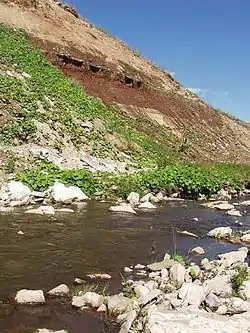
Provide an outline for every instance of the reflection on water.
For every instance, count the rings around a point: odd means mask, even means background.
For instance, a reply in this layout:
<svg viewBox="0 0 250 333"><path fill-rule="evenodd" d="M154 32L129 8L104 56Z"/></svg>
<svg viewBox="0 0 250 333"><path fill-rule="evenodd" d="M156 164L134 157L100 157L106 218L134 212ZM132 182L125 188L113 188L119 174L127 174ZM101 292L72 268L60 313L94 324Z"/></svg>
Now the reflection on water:
<svg viewBox="0 0 250 333"><path fill-rule="evenodd" d="M119 285L120 279L119 272L126 266L137 263L143 263L162 258L163 254L168 251L172 252L175 247L180 254L187 255L189 249L195 246L200 245L205 248L207 257L213 257L217 253L236 248L236 245L222 243L205 237L207 231L217 226L228 225L239 226L234 222L240 218L229 217L223 212L201 209L198 203L189 202L185 204L179 202L166 204L159 209L149 212L141 212L136 215L113 213L108 211L109 204L99 203L90 203L80 209L73 205L76 214L66 213L58 213L54 216L35 216L18 212L11 215L0 215L0 299L4 300L12 293L21 288L41 288L45 291L61 283L70 284L75 277L83 277L87 274L102 272L112 274L112 285L114 289ZM13 311L9 308L0 310L0 323L1 333L7 333L24 332L17 328L19 324L23 325L31 320L36 321L37 316L30 316L30 311L24 310ZM58 321L62 321L72 323L73 318L76 326L71 328L69 332L78 333L85 333L84 328L85 316L74 313L66 307L66 313L53 319L43 313L48 322L53 320L54 326L58 326ZM173 235L175 229L182 230L187 230L198 235L198 238L190 237L177 234ZM250 221L246 216L240 220L246 228ZM100 324L98 330L91 329L91 333L100 332ZM16 234L20 229L24 232L23 236ZM81 330L77 328L78 319L81 323ZM88 315L95 323L99 320ZM15 322L15 331L10 325ZM194 217L200 218L198 222L194 221ZM7 316L4 311L10 311Z"/></svg>

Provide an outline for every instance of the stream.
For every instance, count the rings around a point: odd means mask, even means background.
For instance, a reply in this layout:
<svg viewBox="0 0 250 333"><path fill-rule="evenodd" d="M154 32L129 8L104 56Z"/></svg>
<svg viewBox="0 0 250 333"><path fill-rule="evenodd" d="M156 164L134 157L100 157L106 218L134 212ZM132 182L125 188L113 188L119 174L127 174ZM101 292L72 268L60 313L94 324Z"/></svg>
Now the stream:
<svg viewBox="0 0 250 333"><path fill-rule="evenodd" d="M0 333L34 333L38 328L67 329L69 333L86 333L117 332L116 328L112 329L105 325L101 317L92 312L80 312L72 309L68 303L56 300L49 300L45 306L27 307L10 304L6 301L20 289L42 289L46 292L61 283L67 283L70 287L75 277L85 278L86 274L101 273L109 273L112 277L109 288L109 292L118 292L121 284L121 277L119 273L123 271L124 267L140 263L144 264L162 259L165 252L173 253L175 250L185 257L190 249L196 246L202 246L205 250L205 258L215 258L217 254L236 249L241 246L211 239L205 236L208 231L216 227L229 225L240 230L250 228L250 215L238 218L227 216L225 212L202 208L199 202L186 201L166 202L155 211L141 211L136 215L109 212L110 203L91 202L82 206L72 205L75 213L59 212L55 216L26 214L20 209L11 214L0 214L0 301ZM197 235L197 238L179 234L176 230L186 230ZM190 258L194 261L201 260L201 256ZM16 234L21 230L25 235Z"/></svg>

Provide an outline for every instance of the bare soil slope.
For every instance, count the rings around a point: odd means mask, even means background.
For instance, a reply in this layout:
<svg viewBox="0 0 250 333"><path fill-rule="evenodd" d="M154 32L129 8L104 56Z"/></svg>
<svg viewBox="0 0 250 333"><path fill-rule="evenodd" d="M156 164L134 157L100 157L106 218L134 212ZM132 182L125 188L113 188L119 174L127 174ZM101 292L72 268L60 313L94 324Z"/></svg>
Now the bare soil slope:
<svg viewBox="0 0 250 333"><path fill-rule="evenodd" d="M129 48L121 42L96 28L85 20L77 17L76 13L52 0L0 0L0 22L27 32L35 46L41 49L52 62L61 68L64 73L81 82L89 94L101 98L104 103L111 105L115 105L129 116L138 119L138 122L151 121L182 140L187 140L190 145L190 156L200 161L216 161L250 163L250 125L215 110L182 86L168 73L164 72Z"/></svg>

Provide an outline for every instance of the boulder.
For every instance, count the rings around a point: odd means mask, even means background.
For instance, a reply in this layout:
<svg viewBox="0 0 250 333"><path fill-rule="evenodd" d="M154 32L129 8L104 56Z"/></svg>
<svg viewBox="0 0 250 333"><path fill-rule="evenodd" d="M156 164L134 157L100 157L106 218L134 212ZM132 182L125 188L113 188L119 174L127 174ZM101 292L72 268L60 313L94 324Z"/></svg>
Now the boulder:
<svg viewBox="0 0 250 333"><path fill-rule="evenodd" d="M10 201L15 201L20 202L23 200L24 200L31 195L31 191L28 186L24 185L22 182L16 181L12 181L6 185L3 190L8 194L8 197ZM2 193L2 190L1 191Z"/></svg>
<svg viewBox="0 0 250 333"><path fill-rule="evenodd" d="M86 283L86 281L80 278L75 278L73 282L75 285L82 285Z"/></svg>
<svg viewBox="0 0 250 333"><path fill-rule="evenodd" d="M111 275L104 273L96 273L98 274L93 274L87 275L88 278L93 279L108 280L110 280L112 278Z"/></svg>
<svg viewBox="0 0 250 333"><path fill-rule="evenodd" d="M143 202L145 203L141 203L138 207L140 209L156 209L157 207L150 202Z"/></svg>
<svg viewBox="0 0 250 333"><path fill-rule="evenodd" d="M130 206L132 205L126 204L121 204L116 206L112 206L108 209L111 211L116 212L129 213L136 214L136 211Z"/></svg>
<svg viewBox="0 0 250 333"><path fill-rule="evenodd" d="M227 211L227 215L237 217L242 217L242 215L240 211L235 209L234 209Z"/></svg>
<svg viewBox="0 0 250 333"><path fill-rule="evenodd" d="M132 192L128 195L127 200L128 202L133 205L138 204L140 200L140 196L139 194L135 192Z"/></svg>
<svg viewBox="0 0 250 333"><path fill-rule="evenodd" d="M193 248L191 251L191 253L197 255L201 255L205 254L205 252L203 248L198 246L198 247Z"/></svg>
<svg viewBox="0 0 250 333"><path fill-rule="evenodd" d="M179 263L175 263L170 269L170 279L171 283L177 287L178 288L180 288L184 282L185 276L186 271L184 266Z"/></svg>
<svg viewBox="0 0 250 333"><path fill-rule="evenodd" d="M47 215L55 215L55 211L54 207L50 206L40 206L39 208L35 209L29 209L26 211L25 212L26 214L30 214Z"/></svg>
<svg viewBox="0 0 250 333"><path fill-rule="evenodd" d="M226 315L228 310L226 305L222 304L224 305L220 305L217 310L216 313L220 315Z"/></svg>
<svg viewBox="0 0 250 333"><path fill-rule="evenodd" d="M140 199L141 204L142 203L149 202L152 195L153 194L149 193L145 195Z"/></svg>
<svg viewBox="0 0 250 333"><path fill-rule="evenodd" d="M234 209L234 205L230 204L226 201L217 201L215 202L211 202L203 204L204 207L209 208L221 210L230 210Z"/></svg>
<svg viewBox="0 0 250 333"><path fill-rule="evenodd" d="M152 271L154 272L155 271L160 271L164 268L167 268L168 269L174 265L175 265L176 262L175 261L170 259L167 259L160 262L157 262L147 265L147 268Z"/></svg>
<svg viewBox="0 0 250 333"><path fill-rule="evenodd" d="M230 200L232 199L232 195L230 194L229 194L228 190L222 189L218 191L216 197L218 198L216 199L223 200Z"/></svg>
<svg viewBox="0 0 250 333"><path fill-rule="evenodd" d="M98 308L103 304L104 298L103 296L98 294L94 292L86 292L86 293L80 296L74 296L72 300L72 306L79 308L89 307L88 306L95 308Z"/></svg>
<svg viewBox="0 0 250 333"><path fill-rule="evenodd" d="M124 267L124 272L127 273L132 273L133 271L134 270L128 267Z"/></svg>
<svg viewBox="0 0 250 333"><path fill-rule="evenodd" d="M60 203L70 203L74 201L74 200L79 201L83 201L88 199L87 195L83 193L81 189L75 186L71 186L67 187L63 184L58 182L51 188L51 198L53 202Z"/></svg>
<svg viewBox="0 0 250 333"><path fill-rule="evenodd" d="M57 209L54 211L61 213L59 212L66 213L74 213L74 210L73 209L65 208L59 208L61 209Z"/></svg>
<svg viewBox="0 0 250 333"><path fill-rule="evenodd" d="M196 309L189 309L190 307L178 310L179 311L166 311L160 310L157 306L153 306L149 309L148 313L146 326L144 331L150 333L245 333L249 332L249 318L246 314L238 316L228 317L223 317L217 314L209 313Z"/></svg>
<svg viewBox="0 0 250 333"><path fill-rule="evenodd" d="M23 289L18 291L15 297L15 302L19 304L43 304L45 303L45 299L44 294L42 290L31 290Z"/></svg>
<svg viewBox="0 0 250 333"><path fill-rule="evenodd" d="M221 301L214 293L210 292L209 292L206 297L205 300L206 305L211 309L213 310L214 309L219 309L217 308L221 305Z"/></svg>
<svg viewBox="0 0 250 333"><path fill-rule="evenodd" d="M225 300L225 304L227 307L227 313L230 314L238 314L249 311L248 310L248 303L245 301L237 297L233 297Z"/></svg>
<svg viewBox="0 0 250 333"><path fill-rule="evenodd" d="M224 238L231 237L233 232L233 230L229 227L218 227L213 229L207 233L207 236L217 238Z"/></svg>
<svg viewBox="0 0 250 333"><path fill-rule="evenodd" d="M241 248L236 251L234 251L223 254L218 255L218 256L225 267L229 267L232 265L243 263L244 263L248 253L248 249L246 248Z"/></svg>
<svg viewBox="0 0 250 333"><path fill-rule="evenodd" d="M130 332L131 327L137 316L137 314L135 310L134 310L127 312L118 316L117 319L117 323L120 324L120 328L119 333L126 333Z"/></svg>
<svg viewBox="0 0 250 333"><path fill-rule="evenodd" d="M220 275L222 276L217 276L211 279L209 279L204 282L204 286L207 288L208 292L211 292L218 296L225 297L232 294L232 288L230 280L230 276L226 275Z"/></svg>
<svg viewBox="0 0 250 333"><path fill-rule="evenodd" d="M200 285L192 283L188 283L184 282L182 285L181 289L180 289L178 294L179 298L188 303L188 305L196 305L198 308L205 299L206 293L206 291L203 285Z"/></svg>
<svg viewBox="0 0 250 333"><path fill-rule="evenodd" d="M145 265L140 264L136 264L134 267L134 269L139 270L141 270L145 268Z"/></svg>
<svg viewBox="0 0 250 333"><path fill-rule="evenodd" d="M239 203L241 206L250 206L250 200L245 200L247 201L243 201Z"/></svg>
<svg viewBox="0 0 250 333"><path fill-rule="evenodd" d="M242 242L249 243L250 243L250 234L246 234L244 235L240 238Z"/></svg>
<svg viewBox="0 0 250 333"><path fill-rule="evenodd" d="M134 310L138 305L138 302L123 296L124 295L119 294L119 295L108 296L106 299L107 301L107 305L108 309L114 313L119 314L130 311Z"/></svg>
<svg viewBox="0 0 250 333"><path fill-rule="evenodd" d="M69 296L70 291L67 285L63 284L60 285L50 290L48 293L50 296L55 296L64 297Z"/></svg>

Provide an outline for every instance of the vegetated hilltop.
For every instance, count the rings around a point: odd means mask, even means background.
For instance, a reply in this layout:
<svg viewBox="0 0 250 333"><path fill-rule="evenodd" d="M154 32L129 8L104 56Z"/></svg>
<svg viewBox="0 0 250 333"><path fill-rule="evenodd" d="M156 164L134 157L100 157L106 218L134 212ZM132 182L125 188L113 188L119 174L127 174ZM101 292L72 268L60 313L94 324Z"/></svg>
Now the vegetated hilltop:
<svg viewBox="0 0 250 333"><path fill-rule="evenodd" d="M3 122L15 124L22 111L25 127L21 132L29 135L20 136L20 128L14 127L14 133L4 134L5 138L14 139L16 145L29 141L45 143L56 146L55 142L51 142L51 126L56 137L57 146L72 144L82 146L90 152L117 158L117 154L121 152L128 154L153 158L167 156L189 161L214 161L250 163L250 125L215 110L182 86L168 73L166 73L120 41L78 16L77 12L52 0L0 0L0 22L26 32L34 46L42 50L49 60L67 74L82 84L89 95L99 97L104 104L85 96L85 102L82 101L79 87L77 95L72 89L69 95L60 75L44 64L43 68L27 53L27 62L19 61L17 54L11 58L16 62L1 64L2 72L7 70L15 72L14 63L16 68L31 75L31 94L24 96L21 103L25 103L33 94L37 94L28 116L25 107L10 105L6 110L6 103L1 108ZM16 90L13 104L23 91L19 83L12 77L4 75L4 80L9 80ZM92 122L97 119L101 120L101 124L94 126L87 134L80 122L88 119ZM69 133L65 142L61 138L64 133ZM41 84L39 89L32 84ZM114 110L103 105L114 106ZM48 140L44 139L45 135L50 136ZM60 93L60 104L57 99ZM41 73L39 80L37 71ZM36 127L37 139L34 126Z"/></svg>

